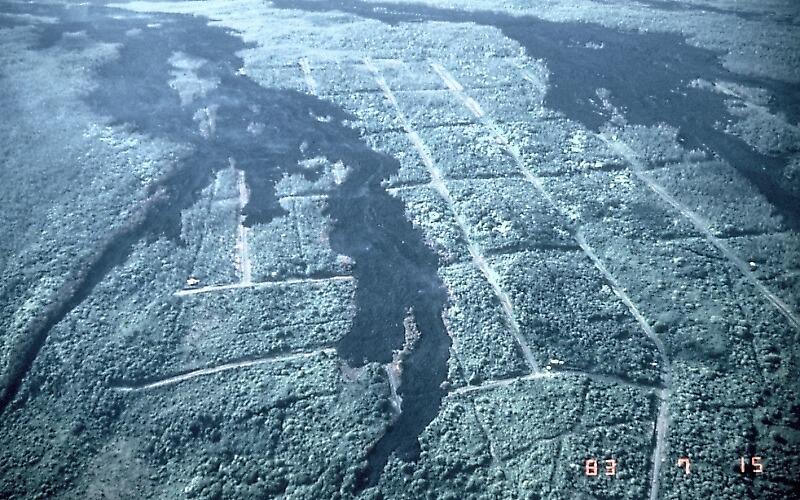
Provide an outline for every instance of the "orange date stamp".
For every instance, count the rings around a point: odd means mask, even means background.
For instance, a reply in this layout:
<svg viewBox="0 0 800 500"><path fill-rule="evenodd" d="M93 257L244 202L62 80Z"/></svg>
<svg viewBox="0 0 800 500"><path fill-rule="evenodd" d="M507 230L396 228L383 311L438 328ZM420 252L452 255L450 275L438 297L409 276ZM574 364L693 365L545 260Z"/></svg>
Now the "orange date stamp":
<svg viewBox="0 0 800 500"><path fill-rule="evenodd" d="M585 459L584 468L586 476L598 476L600 472L600 462L594 458ZM604 476L616 476L618 464L616 459L611 458L611 459L602 460L604 468Z"/></svg>

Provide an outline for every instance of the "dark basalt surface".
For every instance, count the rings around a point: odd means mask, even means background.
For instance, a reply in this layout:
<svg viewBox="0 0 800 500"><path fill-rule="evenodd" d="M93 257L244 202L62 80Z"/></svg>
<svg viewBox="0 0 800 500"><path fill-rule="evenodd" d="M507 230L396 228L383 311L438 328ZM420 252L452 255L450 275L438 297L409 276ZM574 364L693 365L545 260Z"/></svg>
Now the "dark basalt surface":
<svg viewBox="0 0 800 500"><path fill-rule="evenodd" d="M341 11L391 24L436 21L494 26L525 47L528 57L545 60L550 73L550 84L544 104L595 131L609 123L611 112L602 106L596 90L603 88L609 91L611 104L619 109L629 123L648 126L665 123L679 129L679 139L685 149L699 149L723 158L749 179L785 216L788 224L796 227L800 220L800 186L787 183L783 177L783 167L787 160L786 156L769 156L758 152L740 139L721 130L725 123L739 120L730 114L725 104L726 95L688 86L694 79L723 80L766 89L771 95L770 110L783 112L790 123L797 124L800 117L800 86L763 78L745 77L722 68L720 53L691 46L679 35L653 32L643 33L617 30L590 23L552 22L533 17L516 16L486 11L469 12L437 8L421 4L404 4L330 0L275 0L276 6L314 11Z"/></svg>
<svg viewBox="0 0 800 500"><path fill-rule="evenodd" d="M323 172L298 167L299 160L323 156L333 163L341 160L351 171L346 180L331 192L326 211L334 222L329 239L334 250L355 260L357 313L352 328L338 346L339 355L353 367L369 362L390 363L393 351L402 349L405 338L404 317L412 309L422 338L405 361L400 390L404 411L389 431L370 449L367 482L374 484L392 451L412 460L419 456L418 436L436 416L444 393L440 386L446 377L450 342L440 318L447 296L437 275L437 258L406 219L402 201L390 196L380 184L400 169L397 160L367 148L357 132L341 124L353 118L331 104L300 92L265 88L236 72L244 63L235 53L247 47L235 34L207 25L207 19L190 16L168 15L140 17L106 7L71 8L35 6L31 13L56 17L60 22L40 28L38 50L45 50L60 42L64 33L84 31L89 40L120 44L119 57L102 67L96 76L99 85L86 96L86 101L112 124L124 125L137 132L191 146L193 152L181 160L177 168L150 187L151 200L123 230L110 237L105 247L87 261L60 294L61 298L35 325L29 341L18 348L19 367L11 370L0 400L0 411L10 403L52 327L83 300L110 269L125 260L135 242L164 234L180 244L181 211L194 203L217 169L228 168L230 158L245 172L252 198L244 209L247 225L263 224L285 213L278 203L274 185L285 175L300 174L313 181ZM189 107L182 106L178 95L169 85L171 56L178 51L207 61L197 74L218 80L220 84ZM197 108L216 106L216 131L204 138L193 116ZM252 121L267 124L257 137L246 129ZM23 5L1 7L25 14ZM125 36L126 31L137 28L142 31L134 37ZM162 23L160 29L147 29L147 23Z"/></svg>
<svg viewBox="0 0 800 500"><path fill-rule="evenodd" d="M235 34L194 16L135 14L113 8L0 3L0 27L27 25L31 20L2 14L34 14L58 19L55 24L33 24L40 34L34 47L60 60L68 49L99 41L119 44L119 57L100 66L84 99L107 123L185 147L173 170L156 180L128 219L70 268L64 285L25 332L14 332L13 362L0 382L0 413L4 439L31 442L0 456L5 495L31 496L36 491L18 478L50 473L59 485L41 495L69 492L69 467L76 462L82 473L92 468L79 460L105 461L97 436L109 439L109 449L138 432L155 434L151 444L132 448L165 469L157 488L173 487L176 477L185 493L202 478L208 494L235 483L268 483L259 494L209 494L203 497L257 497L304 492L307 497L350 496L380 482L380 491L364 490L364 496L448 497L441 485L453 484L476 497L514 496L514 475L542 489L527 492L532 497L591 495L616 499L624 482L581 491L568 466L547 468L538 463L541 456L579 465L587 446L636 448L638 491L643 493L649 467L654 394L621 384L598 388L595 381L566 377L564 384L518 383L481 393L481 415L456 397L444 399L450 342L441 321L447 295L438 276L437 257L410 222L402 201L386 192L382 182L398 173L398 161L365 145L358 132L341 124L354 118L331 103L300 92L266 88L237 71L244 63L236 54L249 47ZM57 339L79 305L112 303L114 294L97 297L114 268L135 261L140 243L166 237L181 246L182 211L203 199L201 192L232 159L246 174L252 200L244 209L248 226L259 226L285 215L274 188L284 174L322 180L324 171L298 167L298 162L317 157L346 165L349 173L342 183L330 187L325 213L332 221L327 237L333 250L354 260L356 312L351 328L336 347L340 359L350 366L389 362L405 341L405 319L411 314L422 336L404 361L401 384L402 414L385 430L388 402L382 368L373 364L354 382L343 384L337 359L301 381L301 362L258 375L247 371L236 381L249 389L218 414L207 411L233 384L209 377L188 390L120 396L109 385L113 377L92 378L92 394L69 385L83 382L70 362L99 364L119 357L95 355L112 336ZM790 330L725 272L728 266L700 242L656 244L631 240L618 243L634 249L607 263L673 350L680 372L670 403L669 449L686 450L707 442L706 453L721 465L729 453L770 453L770 488L792 489L798 409L794 388L745 375L759 372L758 362L742 363L762 343L769 352L755 352L775 371L791 350ZM585 23L559 23L489 12L463 12L409 4L278 0L272 4L312 11L344 11L390 23L440 21L494 26L524 46L531 57L544 59L551 73L545 105L595 131L614 126L596 91L603 87L629 123L649 126L665 122L679 129L681 145L725 158L751 180L795 224L799 186L783 183L779 174L787 158L761 155L740 139L721 131L720 125L734 120L721 93L688 86L693 79L724 80L765 88L772 94L771 109L798 123L798 86L733 74L721 68L719 53L691 47L678 35L626 32ZM206 61L196 73L219 84L186 107L170 84L173 54ZM571 312L557 313L560 297L603 305L595 288L572 278L576 293L565 287L519 306L515 297L515 312L531 316L541 308L565 319ZM70 453L27 463L41 449L53 447L51 429L30 432L18 422L62 419L79 417L71 430ZM559 196L584 200L607 195L613 188L599 175L596 185L563 175ZM471 345L490 346L501 328L481 330L474 318L491 323L479 292L470 290L464 324L487 338ZM82 405L99 393L113 403L99 420L83 409L49 413L40 410L49 403ZM536 285L554 287L542 274L519 272L494 259L506 287L509 271L521 276L516 289L529 295ZM28 281L15 277L0 284L0 306L14 312ZM655 231L665 219L637 194L630 202ZM216 109L215 133L202 135L193 114L199 108ZM284 388L321 383L331 392L305 401ZM234 465L193 471L193 460L217 453ZM237 311L275 311L271 300L248 298ZM313 454L327 453L341 441L353 444L329 466ZM128 333L131 345L154 350L144 326ZM748 469L739 499L761 486ZM588 423L590 429L557 442L540 443ZM488 446L494 446L511 475L502 478ZM533 258L557 269L570 264L540 253ZM39 378L59 390L49 401L38 389ZM476 211L499 208L486 196L472 203ZM267 386L276 393L275 407L257 400ZM291 464L273 462L272 452L281 445ZM688 297L670 298L666 292L687 283ZM149 355L145 367L160 373L162 358ZM50 356L50 346L75 353L75 358ZM604 437L603 423L627 423ZM252 121L267 125L257 136L247 128ZM482 362L480 349L465 352L474 364ZM191 450L192 458L174 459L174 450ZM623 249L603 240L597 251ZM364 405L359 414L346 411L351 402ZM157 260L141 263L139 269L156 269ZM170 283L164 284L162 301L169 302ZM541 325L530 323L530 335L540 335ZM241 422L242 408L257 416ZM463 272L450 274L474 287ZM314 483L330 495L312 495ZM78 323L93 330L91 315ZM719 490L716 474L706 484ZM614 342L628 339L621 328ZM229 472L248 470L247 479ZM651 284L665 282L664 293ZM318 436L293 446L316 431ZM740 443L735 451L721 445ZM508 246L515 254L527 248Z"/></svg>
<svg viewBox="0 0 800 500"><path fill-rule="evenodd" d="M695 3L681 2L674 0L638 0L637 3L643 4L650 8L660 10L667 12L698 12L703 13L708 12L726 15L732 15L747 20L769 20L772 22L780 22L790 24L795 20L790 15L777 15L765 12L752 12L722 8L710 4L699 4ZM603 3L610 4L616 4L621 3L620 0L599 0Z"/></svg>

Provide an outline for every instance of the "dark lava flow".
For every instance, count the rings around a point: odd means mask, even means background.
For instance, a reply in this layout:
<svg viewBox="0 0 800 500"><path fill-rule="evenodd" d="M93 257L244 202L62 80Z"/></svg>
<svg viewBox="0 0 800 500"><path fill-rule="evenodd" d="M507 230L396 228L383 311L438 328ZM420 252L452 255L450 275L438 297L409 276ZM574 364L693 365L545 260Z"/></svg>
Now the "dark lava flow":
<svg viewBox="0 0 800 500"><path fill-rule="evenodd" d="M708 4L699 4L683 2L675 0L636 0L636 3L641 4L653 9L669 12L710 12L719 14L735 16L745 20L760 21L758 20L787 24L793 24L798 14L790 15L787 8L787 13L783 16L778 15L768 12L759 12L736 10L723 8ZM623 4L628 0L593 0L596 2L611 5Z"/></svg>
<svg viewBox="0 0 800 500"><path fill-rule="evenodd" d="M85 99L99 114L110 117L109 124L124 124L133 131L193 146L193 153L182 160L178 168L162 177L149 188L149 199L132 217L100 243L99 249L80 261L53 299L32 323L13 350L13 362L0 383L0 413L12 402L52 327L81 302L113 267L125 261L137 241L165 235L180 244L181 211L194 203L201 189L209 184L215 170L226 167L230 158L236 159L238 167L246 170L253 200L246 209L249 223L264 222L283 212L274 194L274 184L284 173L298 173L315 179L320 173L297 167L300 154L298 145L303 139L314 145L322 129L312 117L312 113L323 115L336 110L303 94L265 89L248 79L234 74L243 62L233 54L244 47L241 40L220 29L210 29L203 20L190 16L135 16L125 11L95 7L0 3L0 13L29 14L51 17L60 21L52 24L32 24L39 35L35 50L48 50L61 43L64 33L84 32L88 41L62 44L61 49L74 50L95 42L117 43L121 45L119 57L98 69L98 85ZM181 107L179 96L169 85L171 65L168 59L177 51L208 59L209 63L198 71L201 75L219 78L220 90L211 93L191 107ZM208 139L202 137L192 116L199 107L218 105L216 134ZM263 121L267 126L262 137L255 138L245 130L251 121ZM4 291L4 299L23 285L20 281ZM155 21L162 23L163 28L151 29L146 25ZM125 33L135 28L141 31L130 37Z"/></svg>
<svg viewBox="0 0 800 500"><path fill-rule="evenodd" d="M450 341L441 318L447 295L437 276L437 258L419 237L406 219L403 202L389 195L380 185L380 181L399 167L395 160L379 155L360 145L357 159L346 164L357 167L330 199L328 213L336 223L330 237L332 249L355 258L357 279L356 300L358 308L352 329L338 345L338 353L352 366L359 366L368 361L384 363L392 362L392 351L402 349L405 339L404 318L410 308L421 335L416 346L402 364L401 384L398 393L402 395L402 413L369 452L367 469L357 485L358 489L376 485L383 469L393 451L403 460L417 460L420 451L417 437L437 415L444 392L440 385L446 380Z"/></svg>
<svg viewBox="0 0 800 500"><path fill-rule="evenodd" d="M721 130L719 125L739 119L728 112L725 103L728 96L689 86L694 79L723 80L766 89L771 95L770 110L785 113L789 122L797 124L800 117L800 85L763 78L748 77L732 73L721 66L718 52L691 46L679 35L652 32L644 33L617 30L590 23L552 22L529 16L517 16L487 11L470 12L439 8L421 4L328 0L273 0L275 6L313 11L341 11L391 24L433 21L476 24L497 27L508 37L520 43L531 58L544 60L551 74L545 105L596 131L608 124L612 113L602 107L596 91L602 87L610 92L610 100L622 113L629 123L649 126L665 123L678 129L681 145L688 149L699 149L723 158L750 180L779 211L789 225L800 228L800 178L788 182L784 175L786 156L770 156L759 153L742 140ZM591 48L602 44L602 49Z"/></svg>
<svg viewBox="0 0 800 500"><path fill-rule="evenodd" d="M417 346L404 361L400 392L403 398L403 413L369 451L368 465L360 486L375 484L389 456L394 452L409 460L419 456L418 436L435 417L445 392L440 388L446 377L450 341L440 317L448 296L437 276L438 260L406 218L403 203L386 192L380 183L399 169L397 160L370 149L360 140L358 132L341 124L351 117L331 104L302 93L264 88L236 71L244 64L234 53L246 47L240 39L225 30L208 26L204 18L174 15L140 16L113 9L89 7L74 8L31 6L61 20L54 25L36 25L40 33L38 49L45 50L59 43L64 33L84 31L90 40L121 44L119 57L98 69L97 86L86 99L98 113L110 117L110 123L123 124L140 133L191 145L194 152L181 160L179 167L152 186L152 200L118 237L112 237L102 254L90 259L44 323L37 327L38 345L24 347L27 366L14 372L15 383L3 406L11 401L51 328L84 298L115 264L124 261L136 240L159 235L179 239L181 210L194 203L217 169L226 168L230 157L246 172L252 198L245 210L248 224L265 223L283 213L276 196L274 184L286 174L299 174L316 179L321 173L298 167L299 160L322 156L333 162L342 161L351 171L345 181L331 192L326 211L334 222L329 236L333 249L354 259L357 311L352 328L338 345L339 355L353 367L369 362L389 363L394 350L402 350L405 338L404 317L412 309L421 335ZM209 61L197 71L199 75L219 80L219 86L185 108L168 84L172 67L169 60L176 51ZM201 135L193 118L196 109L216 106L216 132L207 138ZM247 130L251 122L262 122L266 129L256 137ZM162 24L156 29L146 27L153 21ZM136 27L139 34L125 35Z"/></svg>

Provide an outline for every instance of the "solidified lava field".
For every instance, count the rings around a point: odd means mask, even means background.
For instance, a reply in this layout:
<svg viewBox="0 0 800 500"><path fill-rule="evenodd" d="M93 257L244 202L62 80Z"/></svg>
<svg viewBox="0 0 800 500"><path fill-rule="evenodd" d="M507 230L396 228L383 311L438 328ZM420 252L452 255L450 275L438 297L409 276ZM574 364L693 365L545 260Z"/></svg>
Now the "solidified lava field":
<svg viewBox="0 0 800 500"><path fill-rule="evenodd" d="M788 499L800 486L800 7L790 0L525 0L368 0L48 1L0 1L0 423L0 497L4 498L597 499Z"/></svg>

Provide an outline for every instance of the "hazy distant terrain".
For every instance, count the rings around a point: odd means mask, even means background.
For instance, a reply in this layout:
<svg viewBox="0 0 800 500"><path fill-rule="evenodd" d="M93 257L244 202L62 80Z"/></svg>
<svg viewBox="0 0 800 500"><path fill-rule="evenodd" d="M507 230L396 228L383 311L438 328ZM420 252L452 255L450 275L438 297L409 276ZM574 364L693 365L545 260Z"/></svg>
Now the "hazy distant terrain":
<svg viewBox="0 0 800 500"><path fill-rule="evenodd" d="M216 0L131 2L0 2L0 497L7 498L706 498L788 498L800 485L800 318L800 8L791 1L662 0L430 1ZM586 459L598 460L598 476L586 476ZM615 460L616 475L606 475L605 460ZM682 457L691 459L691 474L677 464Z"/></svg>

